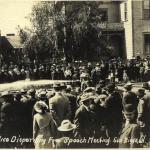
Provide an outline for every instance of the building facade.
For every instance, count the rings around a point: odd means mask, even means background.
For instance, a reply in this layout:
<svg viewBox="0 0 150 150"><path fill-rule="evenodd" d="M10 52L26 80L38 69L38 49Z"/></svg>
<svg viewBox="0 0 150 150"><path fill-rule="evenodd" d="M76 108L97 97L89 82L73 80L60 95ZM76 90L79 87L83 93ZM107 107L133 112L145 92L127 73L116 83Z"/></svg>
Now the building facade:
<svg viewBox="0 0 150 150"><path fill-rule="evenodd" d="M98 7L100 13L98 14L102 17L101 18L97 23L97 24L101 29L102 35L106 41L107 45L107 50L111 52L109 53L111 56L112 57L119 57L126 58L125 41L125 35L123 22L121 22L120 2L121 1L116 1L109 0L105 1L96 1L98 2L93 1L92 3L96 3ZM63 6L62 2L59 2L55 4L58 6L62 6L61 11L62 9L62 14L63 12L66 16L72 12L77 7L79 7L80 3L83 3L83 1L78 1L76 2L66 2ZM102 52L101 48L97 48L97 51L93 50L92 55L95 59L100 58L101 58ZM84 14L83 16L83 21L84 19ZM59 9L61 8L59 7L58 7ZM84 54L87 55L89 54ZM67 32L66 33L67 35ZM90 55L91 57L91 54Z"/></svg>
<svg viewBox="0 0 150 150"><path fill-rule="evenodd" d="M107 37L108 40L110 44L111 49L113 52L114 56L119 56L123 58L130 59L131 59L138 56L145 58L145 57L150 55L150 0L135 0L137 1L131 0L123 0L121 1L104 1L102 4L101 2L99 7L103 10L104 10L104 14L103 23L100 24L102 28L103 32Z"/></svg>
<svg viewBox="0 0 150 150"><path fill-rule="evenodd" d="M9 63L10 61L18 63L21 62L23 57L22 56L22 51L23 45L21 43L19 36L18 36L14 34L8 34L5 36L0 36L0 66L4 63Z"/></svg>
<svg viewBox="0 0 150 150"><path fill-rule="evenodd" d="M102 33L105 37L106 36L107 41L109 50L111 51L111 54L112 56L126 58L125 41L125 32L123 22L121 22L120 2L118 1L103 1L102 3L100 2L99 8L101 9L103 13L101 14L103 15L102 19L102 23L100 23L101 29L102 29Z"/></svg>
<svg viewBox="0 0 150 150"><path fill-rule="evenodd" d="M112 56L121 57L125 59L130 59L138 56L145 57L149 55L150 55L150 0L123 0L119 1L115 0L106 0L104 1L98 1L98 6L101 11L100 16L101 14L101 21L97 23L101 29L103 37L104 36L105 36L108 44L108 48L111 52ZM0 36L0 57L1 59L1 54L5 55L7 60L8 55L6 54L13 52L12 55L17 56L21 53L22 46L20 43L19 38L13 35L8 35L4 37ZM73 9L70 4L73 2L66 2L67 4L65 9L62 1L57 1L59 2L56 2L58 8L57 9L61 10L64 15L72 9ZM65 42L65 32L66 32L63 28L60 37L62 37L63 41L57 41L57 43L63 43L57 45L63 45ZM98 49L96 53L96 56L100 57L101 53L99 52L102 51ZM62 53L64 53L64 48L63 46L57 48L62 49ZM72 42L72 37L69 37L69 42ZM15 59L17 60L21 59L19 57ZM80 3L80 1L77 2Z"/></svg>
<svg viewBox="0 0 150 150"><path fill-rule="evenodd" d="M150 55L150 2L149 0L137 1L133 1L129 0L126 2L121 3L121 7L122 21L124 21L125 38L126 46L127 58L135 57L138 56L145 57L148 55ZM125 12L127 13L125 17Z"/></svg>
<svg viewBox="0 0 150 150"><path fill-rule="evenodd" d="M98 24L101 27L103 35L105 35L107 38L109 45L109 47L112 52L113 56L120 57L127 59L131 59L134 57L140 56L144 58L145 57L149 55L150 55L150 0L125 0L119 1L108 0L104 1L99 1L99 7L102 11L102 22Z"/></svg>

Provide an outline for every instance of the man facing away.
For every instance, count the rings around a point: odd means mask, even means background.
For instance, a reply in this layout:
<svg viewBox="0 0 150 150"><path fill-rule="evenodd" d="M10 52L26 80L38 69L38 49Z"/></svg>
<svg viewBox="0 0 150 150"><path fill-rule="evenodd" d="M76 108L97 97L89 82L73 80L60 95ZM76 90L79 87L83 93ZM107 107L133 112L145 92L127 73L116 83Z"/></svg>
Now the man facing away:
<svg viewBox="0 0 150 150"><path fill-rule="evenodd" d="M65 119L70 119L71 111L69 100L68 98L61 93L61 89L59 84L55 84L53 87L55 92L55 96L53 96L53 97L49 99L49 108L52 113L53 117L57 123L59 126L61 122Z"/></svg>

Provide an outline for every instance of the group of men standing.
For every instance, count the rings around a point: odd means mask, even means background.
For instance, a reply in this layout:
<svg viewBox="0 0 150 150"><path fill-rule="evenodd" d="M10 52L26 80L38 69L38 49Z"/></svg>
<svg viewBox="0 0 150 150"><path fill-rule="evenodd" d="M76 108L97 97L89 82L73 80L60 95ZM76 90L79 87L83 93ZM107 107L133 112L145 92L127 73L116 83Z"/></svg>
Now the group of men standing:
<svg viewBox="0 0 150 150"><path fill-rule="evenodd" d="M32 138L33 128L32 130L33 122L33 117L36 112L33 110L34 106L37 101L41 101L45 102L48 106L48 110L51 114L57 125L60 126L64 120L68 120L76 126L74 129L72 139L85 139L92 138L98 139L102 138L107 140L110 139L109 144L103 143L76 143L73 148L88 148L86 147L95 148L105 148L107 147L112 148L123 147L128 148L148 146L149 142L150 124L149 113L150 115L150 88L147 82L143 83L142 88L139 88L135 93L132 89L132 83L128 82L123 86L123 90L118 88L114 83L108 83L104 81L100 81L94 87L88 79L87 75L83 73L82 75L81 82L77 81L80 83L74 85L62 83L61 84L57 83L54 84L51 89L42 89L38 90L32 89L27 90L23 89L14 93L6 91L1 94L0 124L0 132L3 137L8 137L10 138L15 135L21 137ZM23 145L16 143L0 143L0 146L4 148L8 147L12 148L16 147L33 148L33 141L28 143L24 143ZM62 138L63 135L59 133L56 139ZM56 144L61 145L57 139ZM65 147L70 148L70 146L68 145ZM144 139L143 141L140 139Z"/></svg>
<svg viewBox="0 0 150 150"><path fill-rule="evenodd" d="M113 82L124 82L133 81L140 82L138 81L146 82L150 80L149 75L150 77L150 66L149 59L134 60L130 60L124 61L119 58L114 58L116 59L111 59L106 61L102 60L98 62L81 62L63 63L59 63L35 64L31 64L25 65L19 64L21 65L11 63L7 65L6 64L0 67L0 83L13 82L19 80L23 80L27 79L34 80L42 79L61 80L79 80L82 73L84 72L88 73L93 84L96 85L99 80L103 80L108 79L112 81Z"/></svg>

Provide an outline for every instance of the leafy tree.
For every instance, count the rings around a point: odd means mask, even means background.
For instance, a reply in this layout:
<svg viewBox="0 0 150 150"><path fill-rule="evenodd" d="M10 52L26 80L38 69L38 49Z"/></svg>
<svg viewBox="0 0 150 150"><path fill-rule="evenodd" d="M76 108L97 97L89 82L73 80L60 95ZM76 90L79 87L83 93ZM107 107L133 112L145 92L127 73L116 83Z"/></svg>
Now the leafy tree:
<svg viewBox="0 0 150 150"><path fill-rule="evenodd" d="M27 31L20 29L20 36L24 44L24 48L27 55L31 60L37 59L41 61L44 60L49 59L53 56L57 57L58 56L63 57L61 51L63 51L67 61L72 61L72 59L78 59L82 58L93 60L93 55L99 48L102 55L108 54L106 47L107 44L105 39L102 35L101 29L99 25L101 22L101 11L99 8L100 2L96 1L93 2L89 1L59 1L56 3L53 1L42 1L37 3L33 6L31 15L30 16L30 20L32 24L32 29Z"/></svg>
<svg viewBox="0 0 150 150"><path fill-rule="evenodd" d="M63 24L66 32L65 35L65 47L64 47L66 54L66 56L71 57L67 59L70 59L75 58L73 59L83 58L91 60L94 58L95 59L93 54L96 54L97 50L100 50L102 56L108 54L108 52L106 48L107 43L105 42L107 41L104 36L102 36L101 28L99 25L102 21L102 13L100 8L99 7L101 3L102 2L79 1L81 2L72 1L74 2L63 2L63 4L65 8L65 18Z"/></svg>
<svg viewBox="0 0 150 150"><path fill-rule="evenodd" d="M39 2L34 5L32 9L32 12L29 18L32 24L32 29L28 30L21 29L19 30L19 34L24 44L24 50L29 58L32 60L37 59L41 61L47 59L51 57L52 53L55 49L56 35L54 17L54 3L52 2L46 2L42 1L44 2Z"/></svg>

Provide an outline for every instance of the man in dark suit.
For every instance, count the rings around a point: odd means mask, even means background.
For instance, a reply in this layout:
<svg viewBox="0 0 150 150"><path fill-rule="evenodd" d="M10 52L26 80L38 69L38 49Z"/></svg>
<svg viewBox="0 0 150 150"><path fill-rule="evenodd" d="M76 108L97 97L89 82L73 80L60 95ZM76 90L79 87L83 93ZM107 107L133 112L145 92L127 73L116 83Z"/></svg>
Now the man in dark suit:
<svg viewBox="0 0 150 150"><path fill-rule="evenodd" d="M140 128L136 123L134 119L135 117L135 110L132 104L126 104L124 107L123 114L124 112L125 121L119 134L119 148L139 148L140 146L139 142L135 142L138 141L139 141L140 135Z"/></svg>
<svg viewBox="0 0 150 150"><path fill-rule="evenodd" d="M147 139L148 141L150 138L150 116L149 118L150 114L150 97L149 84L146 82L145 84L144 82L142 88L146 89L145 90L145 94L143 98L144 102L144 109L143 107L144 115L144 119L143 117L145 124L145 131Z"/></svg>
<svg viewBox="0 0 150 150"><path fill-rule="evenodd" d="M5 99L4 100L4 102L1 107L0 112L0 123L1 121L0 128L0 132L3 137L5 137L10 138L16 134L16 117L14 103L14 99L13 94L7 91L5 91L4 93L3 91L1 98ZM0 146L4 148L14 148L12 147L14 143L1 142L1 145Z"/></svg>
<svg viewBox="0 0 150 150"><path fill-rule="evenodd" d="M70 105L71 109L71 118L70 119L72 122L75 116L75 112L77 108L77 97L75 95L71 94L71 87L69 88L66 87L68 86L64 83L61 83L61 88L62 94L68 98L69 100Z"/></svg>
<svg viewBox="0 0 150 150"><path fill-rule="evenodd" d="M76 125L77 126L76 131L76 135L79 137L83 138L86 137L84 138L92 137L94 134L93 128L92 115L90 111L90 107L92 99L92 95L91 93L87 93L87 94L82 95L81 100L80 100L82 103L78 109L77 110L75 114L75 117L74 122Z"/></svg>
<svg viewBox="0 0 150 150"><path fill-rule="evenodd" d="M132 93L132 84L130 83L128 83L124 85L125 93L124 91L123 98L123 103L122 101L123 105L128 104L133 104L133 107L134 105L136 109L137 108L138 102L139 102L137 96L133 91Z"/></svg>
<svg viewBox="0 0 150 150"><path fill-rule="evenodd" d="M115 90L115 86L114 84L110 84L107 86L108 96L105 101L104 106L106 110L106 126L108 134L109 137L113 139L113 138L117 136L119 131L121 127L122 119L123 118L122 113L123 106L122 105L122 100L121 95Z"/></svg>
<svg viewBox="0 0 150 150"><path fill-rule="evenodd" d="M55 92L55 96L53 96L53 97L49 99L49 108L52 113L54 118L58 125L60 125L61 122L65 119L70 119L71 115L71 110L70 106L69 99L61 93L61 89L59 84L55 84L53 87Z"/></svg>

